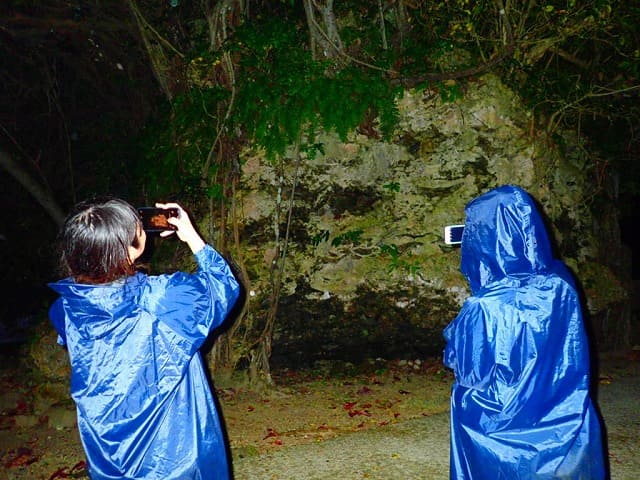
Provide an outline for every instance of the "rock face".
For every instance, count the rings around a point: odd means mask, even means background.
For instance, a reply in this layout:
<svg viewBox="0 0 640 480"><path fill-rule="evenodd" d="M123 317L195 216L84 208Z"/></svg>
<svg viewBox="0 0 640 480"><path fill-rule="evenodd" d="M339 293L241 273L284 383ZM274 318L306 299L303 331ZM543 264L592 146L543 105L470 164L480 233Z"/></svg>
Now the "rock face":
<svg viewBox="0 0 640 480"><path fill-rule="evenodd" d="M233 256L245 267L248 304L245 309L247 329L261 330L269 306L280 259L284 258L281 294L272 340L272 365L297 365L329 359L357 361L367 358L414 358L441 354L443 345L442 329L453 319L468 294L467 283L459 272L460 251L443 243L443 226L464 222L464 204L490 188L507 183L517 184L530 192L548 218L559 256L572 268L583 289L600 349L622 348L631 328L624 271L619 269L625 254L620 245L615 209L599 206L599 215L594 214L594 199L602 193L603 183L585 157L577 139L565 132L554 143L537 125L520 100L494 76L485 76L468 85L463 97L452 103L443 102L438 91L407 91L397 102L400 122L392 138L383 141L371 128L342 139L330 132L319 132L312 143L280 160L268 161L262 152L248 149L242 154L241 186L236 199L240 246ZM55 334L46 327L31 347L30 357L48 378L68 379L66 352L55 344ZM288 234L288 206L293 206Z"/></svg>
<svg viewBox="0 0 640 480"><path fill-rule="evenodd" d="M248 150L242 155L241 230L243 258L248 271L249 314L258 317L268 304L275 261L283 256L289 204L292 212L285 257L282 292L273 340L273 361L281 358L311 360L334 356L357 360L364 357L427 355L439 354L442 347L441 329L455 316L468 291L466 283L459 271L459 249L443 244L443 226L463 222L465 203L494 186L511 183L525 188L538 200L548 219L559 253L584 285L593 314L625 299L626 289L599 256L603 245L597 233L599 220L591 211L593 196L599 192L594 185L594 173L572 136L564 135L562 150L544 132L536 131L531 113L524 108L521 101L494 76L486 76L469 85L462 99L445 104L437 91L407 91L398 101L400 121L393 138L386 140L356 132L344 140L329 132L320 132L314 140L316 155L301 153L299 165L293 151L288 158L270 162L259 152Z"/></svg>

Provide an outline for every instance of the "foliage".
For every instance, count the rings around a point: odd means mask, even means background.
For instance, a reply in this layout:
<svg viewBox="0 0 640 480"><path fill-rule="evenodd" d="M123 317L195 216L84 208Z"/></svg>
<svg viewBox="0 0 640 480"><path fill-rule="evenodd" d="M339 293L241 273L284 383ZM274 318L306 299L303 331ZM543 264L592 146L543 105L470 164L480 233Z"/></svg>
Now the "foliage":
<svg viewBox="0 0 640 480"><path fill-rule="evenodd" d="M175 94L175 111L164 110L166 139L156 123L158 146L143 170L159 169L147 180L163 183L172 162L182 175L205 157L214 139L211 132L222 124L210 118L221 116L207 97L200 104L197 96L219 95L215 88L227 88L227 96L220 95L218 104L227 102L229 89L236 88L238 95L228 136L251 139L274 155L321 125L342 134L380 117L380 132L389 134L395 117L393 101L397 92L391 85L437 85L446 100L455 100L464 90L463 78L471 78L480 68L498 69L553 128L578 118L582 131L597 139L606 153L615 152L619 170L630 171L637 156L638 90L640 66L639 5L621 0L547 0L540 2L485 0L418 1L412 2L345 0L333 5L344 50L339 60L312 61L309 54L309 30L299 1L261 2L245 13L242 2L226 2L234 11L227 16L224 49L230 52L237 72L235 85L220 76L220 51L212 51L211 5L140 0L135 3L153 34L149 52L164 50L161 68ZM34 158L41 150L43 173L56 192L69 192L70 174L55 180L54 158L65 157L71 135L81 140L71 146L113 145L113 137L101 138L105 110L143 122L150 110L145 103L160 91L150 78L149 59L140 43L128 1L60 7L57 2L10 1L2 5L4 38L0 42L4 63L6 117L3 144L17 144ZM105 179L103 189L121 183L122 169L103 156L96 160L84 156L73 161L90 172L92 163L102 164L94 178ZM638 191L636 175L624 180L621 191ZM189 134L182 128L190 114L196 125ZM126 156L124 149L112 149L107 155ZM168 135L178 121L177 138ZM142 102L134 101L144 90L146 98ZM109 181L109 170L115 173L117 180ZM136 127L122 126L135 135ZM175 185L160 189L175 192ZM144 147L152 146L147 135Z"/></svg>
<svg viewBox="0 0 640 480"><path fill-rule="evenodd" d="M354 229L338 234L332 239L331 244L332 247L338 247L342 245L349 244L356 246L361 243L364 230L360 229ZM315 248L322 242L328 241L330 237L330 231L326 230L322 230L317 234L312 237L312 243Z"/></svg>
<svg viewBox="0 0 640 480"><path fill-rule="evenodd" d="M145 194L151 199L172 197L194 199L203 194L202 177L202 168L205 163L211 147L211 139L215 137L217 120L218 103L227 98L227 92L219 87L193 88L177 96L164 116L160 116L158 121L146 127L140 140L140 152L142 160L136 164L135 176L144 187ZM210 189L209 196L219 196L218 190ZM214 174L213 170L206 175Z"/></svg>
<svg viewBox="0 0 640 480"><path fill-rule="evenodd" d="M322 231L312 237L312 243L314 247L316 247L322 242L327 242L330 237L330 232L327 230L322 230Z"/></svg>
<svg viewBox="0 0 640 480"><path fill-rule="evenodd" d="M400 190L400 184L396 182L390 182L382 185L383 188L393 192L399 192Z"/></svg>
<svg viewBox="0 0 640 480"><path fill-rule="evenodd" d="M344 138L367 118L372 112L380 116L380 129L384 135L389 135L394 127L397 114L395 100L398 90L378 72L365 72L360 68L350 66L328 75L329 63L314 61L304 47L304 36L301 30L295 28L288 22L277 19L270 19L258 25L254 23L247 24L236 32L236 37L230 48L239 57L238 92L234 114L234 122L259 146L264 147L271 159L275 155L282 155L286 147L299 141L301 134L312 140L317 127L333 130Z"/></svg>
<svg viewBox="0 0 640 480"><path fill-rule="evenodd" d="M270 159L283 154L289 145L316 145L314 135L319 127L337 132L343 139L356 128L386 136L392 132L397 114L394 103L399 85L436 87L443 101L456 102L464 93L464 79L485 66L501 73L513 88L517 89L551 130L577 120L584 133L596 139L601 131L632 133L640 117L640 109L636 106L640 52L636 26L640 18L640 7L615 0L515 2L505 4L496 0L436 2L415 2L407 7L404 29L402 15L395 2L368 2L361 0L347 0L334 7L344 48L344 60L313 60L308 47L308 26L302 21L300 7L283 1L275 5L263 5L255 16L238 23L220 52L208 49L205 24L195 7L181 10L190 29L192 48L186 51L188 89L177 97L165 133L157 132L157 142L146 166L148 184L158 184L178 173L184 178L196 178L221 124L217 107L234 97L226 134L265 149ZM636 152L635 135L629 139L609 134L598 144L608 152ZM233 57L235 80L232 86L220 81L220 57L226 52ZM381 43L380 4L384 13L384 27L390 40L388 49ZM624 179L622 192L638 191L637 180ZM214 187L208 194L222 195ZM629 155L615 155L626 160Z"/></svg>
<svg viewBox="0 0 640 480"><path fill-rule="evenodd" d="M454 102L459 99L462 98L463 94L460 85L452 81L447 82L441 82L438 84L440 95L441 100L446 103L447 102Z"/></svg>
<svg viewBox="0 0 640 480"><path fill-rule="evenodd" d="M411 262L401 257L402 253L396 244L380 244L380 250L383 255L388 255L390 258L389 271L390 273L398 269L406 271L409 275L413 275L421 269L420 263L415 259Z"/></svg>
<svg viewBox="0 0 640 480"><path fill-rule="evenodd" d="M351 230L335 236L331 243L332 246L337 247L341 245L346 243L350 243L353 245L358 245L361 241L362 234L363 234L365 230L357 229L355 230Z"/></svg>
<svg viewBox="0 0 640 480"><path fill-rule="evenodd" d="M617 170L632 173L636 169L630 155L638 142L635 133L640 116L640 109L637 102L640 86L640 39L636 27L640 18L640 7L616 0L595 0L587 2L545 2L527 18L526 26L538 39L543 32L551 38L546 41L546 49L533 47L533 40L522 39L523 53L512 60L503 71L507 80L535 110L539 117L546 120L549 132L561 126L577 130L587 138L588 153L596 164L602 164L602 157L607 158L608 175ZM633 197L640 184L639 176L627 175L620 185L621 194ZM603 194L598 190L603 183L594 178L594 194ZM545 44L545 40L539 40L538 45ZM551 36L554 28L559 32ZM600 169L593 169L601 176ZM524 47L529 49L524 55Z"/></svg>

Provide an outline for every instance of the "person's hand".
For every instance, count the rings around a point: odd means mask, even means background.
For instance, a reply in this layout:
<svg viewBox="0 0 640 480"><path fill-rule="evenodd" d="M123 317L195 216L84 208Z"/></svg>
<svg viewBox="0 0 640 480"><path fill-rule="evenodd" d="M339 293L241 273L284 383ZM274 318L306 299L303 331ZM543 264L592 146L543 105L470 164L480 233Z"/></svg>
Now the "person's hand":
<svg viewBox="0 0 640 480"><path fill-rule="evenodd" d="M175 233L177 236L189 246L193 253L195 253L203 247L205 243L195 229L186 211L177 203L156 203L155 206L163 209L174 208L178 210L178 217L168 217L167 222L177 228L173 231L165 231L160 233L160 236L166 237Z"/></svg>

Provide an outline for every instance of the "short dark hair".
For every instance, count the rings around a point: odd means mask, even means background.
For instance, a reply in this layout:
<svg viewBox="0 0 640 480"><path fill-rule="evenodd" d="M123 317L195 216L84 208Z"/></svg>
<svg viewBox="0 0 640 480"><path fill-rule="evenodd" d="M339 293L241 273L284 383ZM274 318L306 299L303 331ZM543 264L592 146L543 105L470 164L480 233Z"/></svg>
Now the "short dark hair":
<svg viewBox="0 0 640 480"><path fill-rule="evenodd" d="M135 273L135 268L130 262L128 246L138 247L138 233L141 228L141 223L136 209L124 200L113 198L86 201L78 204L64 222L59 238L61 253L61 268L65 274L73 277L76 282L94 284L107 283Z"/></svg>

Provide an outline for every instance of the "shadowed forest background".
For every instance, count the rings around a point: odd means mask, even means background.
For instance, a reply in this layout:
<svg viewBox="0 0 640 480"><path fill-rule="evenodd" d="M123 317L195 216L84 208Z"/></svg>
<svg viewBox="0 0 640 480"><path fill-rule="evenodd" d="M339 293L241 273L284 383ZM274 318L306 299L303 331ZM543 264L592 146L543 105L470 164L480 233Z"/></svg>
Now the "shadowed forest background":
<svg viewBox="0 0 640 480"><path fill-rule="evenodd" d="M633 280L638 276L636 228L640 174L638 129L640 116L640 5L619 0L529 2L525 1L317 0L285 1L199 0L116 0L104 1L10 0L0 5L0 195L2 199L0 238L5 341L28 340L33 329L46 322L46 309L52 297L44 284L57 278L54 243L61 220L77 201L102 193L120 196L137 205L173 200L181 202L200 221L204 236L232 261L247 290L231 326L212 349L218 368L250 370L253 379L270 379L273 335L283 309L290 314L296 307L281 301L290 238L298 237L293 199L296 183L276 192L279 210L268 293L254 301L250 282L254 273L241 246L243 232L235 213L245 148L260 150L282 178L298 171L300 158L310 163L325 151L317 132L322 129L345 139L354 132L367 138L390 139L398 122L397 100L403 91L437 91L438 101L455 105L464 99L470 84L490 73L514 91L531 113L530 136L543 135L556 151L578 156L586 161L590 184L582 206L602 220L634 252L616 266L605 247L601 254L624 284L626 304L633 305ZM170 243L151 242L150 269L173 269L185 266L185 252ZM637 304L606 315L626 315L632 328L611 341L610 347L630 348L638 339ZM331 238L333 246L359 243L361 230L350 230ZM367 198L342 191L347 211L366 207ZM393 243L379 246L396 267L401 254ZM328 230L304 234L313 245L328 241ZM401 187L391 181L382 186L390 195ZM562 134L570 130L578 140L569 146ZM383 357L385 345L376 345ZM410 264L400 264L412 274Z"/></svg>

